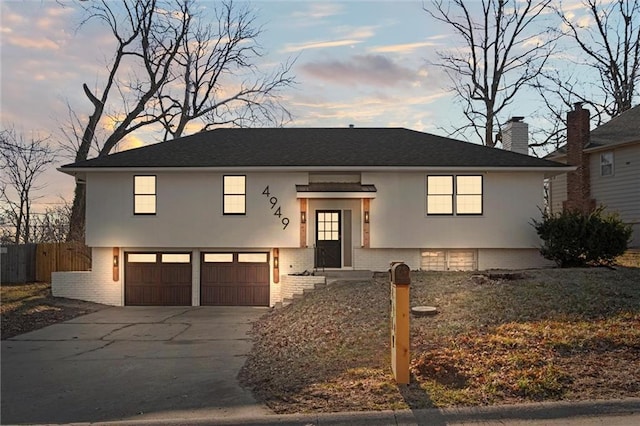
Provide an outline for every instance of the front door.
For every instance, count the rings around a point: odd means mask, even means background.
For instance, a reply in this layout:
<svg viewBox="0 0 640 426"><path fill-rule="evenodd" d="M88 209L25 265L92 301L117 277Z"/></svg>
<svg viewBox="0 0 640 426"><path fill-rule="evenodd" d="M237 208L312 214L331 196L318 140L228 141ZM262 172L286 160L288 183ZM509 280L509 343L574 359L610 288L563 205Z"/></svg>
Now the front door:
<svg viewBox="0 0 640 426"><path fill-rule="evenodd" d="M342 264L341 259L342 255L341 250L342 241L341 240L341 218L340 211L321 210L316 212L316 253L315 266L321 268L341 268Z"/></svg>

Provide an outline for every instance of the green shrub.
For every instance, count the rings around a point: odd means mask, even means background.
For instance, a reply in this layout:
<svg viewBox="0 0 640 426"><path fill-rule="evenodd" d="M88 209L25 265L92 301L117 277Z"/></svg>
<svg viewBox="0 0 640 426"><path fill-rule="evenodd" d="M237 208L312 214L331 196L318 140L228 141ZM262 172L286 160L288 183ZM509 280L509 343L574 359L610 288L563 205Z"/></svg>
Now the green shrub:
<svg viewBox="0 0 640 426"><path fill-rule="evenodd" d="M603 212L605 206L601 206L588 215L577 211L567 211L556 214L543 213L542 221L533 220L533 225L544 243L540 249L541 254L546 258L555 262L561 267L575 267L589 265L611 265L615 259L626 251L632 232L631 226L624 224L616 214L607 214Z"/></svg>

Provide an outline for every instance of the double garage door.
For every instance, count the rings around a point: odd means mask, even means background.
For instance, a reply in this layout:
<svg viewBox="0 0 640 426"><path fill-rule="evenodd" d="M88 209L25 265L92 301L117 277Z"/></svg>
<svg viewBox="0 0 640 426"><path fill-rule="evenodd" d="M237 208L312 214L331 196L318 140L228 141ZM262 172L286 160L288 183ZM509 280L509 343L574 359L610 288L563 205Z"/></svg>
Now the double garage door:
<svg viewBox="0 0 640 426"><path fill-rule="evenodd" d="M200 306L269 306L269 266L267 253L229 253L202 253L200 260ZM125 278L125 305L172 306L192 306L193 261L191 253L126 253Z"/></svg>

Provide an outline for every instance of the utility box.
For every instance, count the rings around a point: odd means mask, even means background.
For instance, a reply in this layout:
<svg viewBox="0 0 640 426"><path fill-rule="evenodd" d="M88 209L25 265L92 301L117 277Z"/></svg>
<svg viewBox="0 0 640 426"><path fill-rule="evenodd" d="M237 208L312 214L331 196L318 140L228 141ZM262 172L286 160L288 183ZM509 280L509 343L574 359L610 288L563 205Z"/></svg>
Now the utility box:
<svg viewBox="0 0 640 426"><path fill-rule="evenodd" d="M409 384L410 378L409 368L410 360L410 307L409 298L410 276L410 268L402 262L392 262L390 272L391 300L391 355L392 371L395 379L398 384Z"/></svg>

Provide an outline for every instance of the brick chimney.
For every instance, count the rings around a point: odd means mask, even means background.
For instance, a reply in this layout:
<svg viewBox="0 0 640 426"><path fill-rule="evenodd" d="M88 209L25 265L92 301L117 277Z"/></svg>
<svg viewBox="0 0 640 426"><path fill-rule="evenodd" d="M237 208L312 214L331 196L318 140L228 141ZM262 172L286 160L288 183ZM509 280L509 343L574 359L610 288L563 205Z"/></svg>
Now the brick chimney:
<svg viewBox="0 0 640 426"><path fill-rule="evenodd" d="M584 147L588 145L590 138L590 111L582 108L582 103L574 103L574 110L567 113L567 164L577 166L577 170L567 173L567 199L563 204L564 210L576 210L586 213L592 212L595 207L595 200L591 198L590 187L590 178L589 155L584 152Z"/></svg>
<svg viewBox="0 0 640 426"><path fill-rule="evenodd" d="M515 117L512 117L506 124L502 132L502 144L504 149L507 150L523 154L528 154L528 124L522 121L524 117L519 116Z"/></svg>

